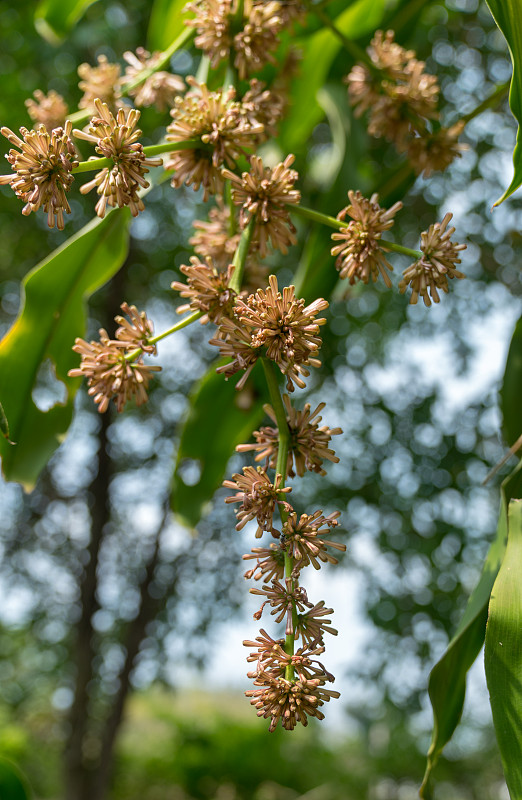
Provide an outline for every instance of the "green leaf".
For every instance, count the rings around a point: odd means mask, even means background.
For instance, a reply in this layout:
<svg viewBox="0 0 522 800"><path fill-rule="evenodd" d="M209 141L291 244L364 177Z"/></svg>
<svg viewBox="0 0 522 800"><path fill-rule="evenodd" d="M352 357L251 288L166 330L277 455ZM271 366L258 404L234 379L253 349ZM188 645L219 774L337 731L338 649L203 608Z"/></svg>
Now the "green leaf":
<svg viewBox="0 0 522 800"><path fill-rule="evenodd" d="M443 749L452 736L461 716L465 697L467 672L474 662L484 643L489 598L505 552L507 536L507 510L510 499L522 490L522 461L514 471L503 481L501 493L501 506L496 536L490 547L479 582L470 597L462 619L455 634L442 657L431 671L429 681L429 694L433 710L434 722L431 744L427 756L427 767L419 794L422 799L430 797L430 783L432 771Z"/></svg>
<svg viewBox="0 0 522 800"><path fill-rule="evenodd" d="M522 433L522 417L520 412L522 399L522 317L515 328L508 353L502 387L500 391L500 404L503 420L503 432L506 443L510 447L515 443Z"/></svg>
<svg viewBox="0 0 522 800"><path fill-rule="evenodd" d="M333 61L342 46L341 42L331 30L323 28L298 44L305 53L300 65L298 78L292 84L292 106L282 128L281 141L285 152L291 152L307 141L314 127L325 115L317 99L317 93L325 82ZM355 39L375 30L381 22L385 12L385 0L358 0L335 19L334 24L341 33L350 39Z"/></svg>
<svg viewBox="0 0 522 800"><path fill-rule="evenodd" d="M513 500L509 503L508 518L508 540L505 555L491 594L485 644L485 669L496 734L502 760L506 781L512 800L520 800L522 796L522 582L522 499Z"/></svg>
<svg viewBox="0 0 522 800"><path fill-rule="evenodd" d="M0 402L0 432L5 439L11 444L13 444L10 439L9 424L2 405Z"/></svg>
<svg viewBox="0 0 522 800"><path fill-rule="evenodd" d="M150 51L158 50L162 51L168 48L169 46L186 28L184 20L190 18L194 14L182 14L183 10L186 5L188 0L155 0L150 17L147 37L148 47Z"/></svg>
<svg viewBox="0 0 522 800"><path fill-rule="evenodd" d="M35 11L35 27L41 36L52 44L59 44L77 23L90 5L97 1L95 0L40 0Z"/></svg>
<svg viewBox="0 0 522 800"><path fill-rule="evenodd" d="M510 185L501 197L493 206L497 206L512 194L522 183L522 136L521 132L522 116L522 0L487 0L487 4L496 23L506 39L510 52L513 68L513 72L509 96L509 102L511 110L518 123L517 139L513 155L514 175Z"/></svg>
<svg viewBox="0 0 522 800"><path fill-rule="evenodd" d="M216 373L215 363L197 385L192 397L189 410L182 430L173 485L171 505L183 523L192 528L198 523L214 493L220 486L225 475L226 466L237 444L246 442L264 417L263 403L268 402L268 392L262 369L259 364L254 368L244 389L239 392L235 389L236 378L226 381L222 375ZM199 474L197 482L187 478L187 469L191 465Z"/></svg>
<svg viewBox="0 0 522 800"><path fill-rule="evenodd" d="M15 765L6 759L0 757L0 798L3 800L29 800L31 793L25 779Z"/></svg>
<svg viewBox="0 0 522 800"><path fill-rule="evenodd" d="M128 250L128 230L130 215L127 209L114 209L103 220L95 219L70 239L27 275L23 282L24 300L17 320L0 343L0 398L10 425L10 435L16 443L13 447L0 437L3 472L6 479L21 482L26 490L31 490L41 470L64 437L72 419L74 396L81 380L67 377L67 371L78 364L78 357L71 349L76 337L85 335L86 319L84 301L114 275L123 264ZM48 358L58 380L65 384L67 396L64 403L55 405L46 412L39 410L31 397L39 371Z"/></svg>

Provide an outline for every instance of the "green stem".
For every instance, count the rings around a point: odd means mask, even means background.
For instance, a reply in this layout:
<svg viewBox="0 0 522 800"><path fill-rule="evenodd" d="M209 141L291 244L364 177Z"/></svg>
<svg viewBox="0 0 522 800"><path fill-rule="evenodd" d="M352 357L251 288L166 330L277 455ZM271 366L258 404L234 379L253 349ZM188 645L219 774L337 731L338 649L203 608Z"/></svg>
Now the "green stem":
<svg viewBox="0 0 522 800"><path fill-rule="evenodd" d="M188 140L177 142L165 142L160 144L148 146L143 148L143 153L148 157L152 157L163 153L189 149L200 148L204 149L207 146L199 140ZM92 171L97 171L106 167L112 167L114 163L113 158L99 158L97 159L92 159L80 162L77 167L72 168L72 172L76 174Z"/></svg>
<svg viewBox="0 0 522 800"><path fill-rule="evenodd" d="M423 257L422 251L412 249L393 242L390 242L386 240L380 239L380 243L384 249L389 251L408 256L417 260Z"/></svg>
<svg viewBox="0 0 522 800"><path fill-rule="evenodd" d="M346 227L347 223L330 216L306 207L299 205L286 204L287 210L301 217L327 226L331 228L338 229Z"/></svg>
<svg viewBox="0 0 522 800"><path fill-rule="evenodd" d="M148 344L155 344L163 339L193 323L202 316L202 312L198 311L184 318L167 330L147 340ZM141 348L138 348L125 355L125 360L131 362L140 356L143 352Z"/></svg>
<svg viewBox="0 0 522 800"><path fill-rule="evenodd" d="M360 47L353 41L349 39L339 30L331 19L321 6L314 5L308 0L303 0L305 7L311 12L316 14L326 27L330 29L339 40L355 61L362 62L373 72L378 71L365 50Z"/></svg>
<svg viewBox="0 0 522 800"><path fill-rule="evenodd" d="M200 84L207 84L210 67L210 59L206 54L202 54L196 75L196 81Z"/></svg>
<svg viewBox="0 0 522 800"><path fill-rule="evenodd" d="M486 110L497 105L500 100L509 92L510 82L507 82L496 87L496 89L483 101L474 109L467 114L461 117L461 121L467 123Z"/></svg>
<svg viewBox="0 0 522 800"><path fill-rule="evenodd" d="M274 363L266 357L261 358L262 363L269 391L271 403L275 414L278 431L278 452L276 466L276 473L282 476L280 487L284 488L286 477L288 455L290 444L290 435L285 408L280 395L278 379ZM284 556L285 578L291 578L293 569L293 560L285 549ZM285 652L289 655L294 655L295 635L287 634L285 640ZM287 665L285 672L285 679L292 682L296 676L293 665ZM283 524L288 520L288 513L284 508L280 507L281 520ZM297 620L297 613L294 605L293 612L294 630ZM295 588L294 581L291 581L291 591Z"/></svg>
<svg viewBox="0 0 522 800"><path fill-rule="evenodd" d="M255 225L255 215L253 215L245 228L242 232L239 242L234 255L232 263L235 267L233 275L228 287L238 294L241 289L246 262Z"/></svg>
<svg viewBox="0 0 522 800"><path fill-rule="evenodd" d="M186 28L171 44L162 54L154 66L143 70L130 82L123 85L122 93L126 94L131 90L142 84L145 80L164 67L169 64L171 58L174 53L181 49L193 39L196 31L192 28Z"/></svg>
<svg viewBox="0 0 522 800"><path fill-rule="evenodd" d="M225 192L224 192L226 201L230 214L228 228L229 237L233 237L237 233L236 210L235 205L232 198L232 185L230 181L226 179L225 184Z"/></svg>

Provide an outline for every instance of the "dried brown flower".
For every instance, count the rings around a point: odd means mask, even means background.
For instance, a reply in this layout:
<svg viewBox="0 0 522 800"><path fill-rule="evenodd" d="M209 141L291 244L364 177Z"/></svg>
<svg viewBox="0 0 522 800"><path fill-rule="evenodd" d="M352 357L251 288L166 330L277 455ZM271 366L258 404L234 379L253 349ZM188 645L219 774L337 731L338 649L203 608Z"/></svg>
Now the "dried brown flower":
<svg viewBox="0 0 522 800"><path fill-rule="evenodd" d="M205 201L212 194L220 193L223 187L223 180L220 169L224 163L231 168L240 156L245 154L245 149L254 148L258 136L263 133L262 125L252 125L242 112L241 104L235 101L235 92L232 88L225 91L210 92L204 84L198 84L194 78L190 77L186 80L193 89L183 97L177 97L171 113L173 121L167 128L167 142L182 142L200 139L202 146L171 152L166 168L176 170L171 184L178 189L182 184L193 185L196 191L203 184Z"/></svg>
<svg viewBox="0 0 522 800"><path fill-rule="evenodd" d="M112 341L104 329L100 329L100 341L88 342L80 338L76 338L73 350L81 355L81 363L79 368L71 369L67 375L74 377L86 377L89 386L88 393L98 405L98 410L101 414L108 409L111 398L115 400L118 411L122 411L126 403L134 398L138 406L147 401L147 388L153 372L159 371L162 367L144 364L141 353L131 360L125 357L138 347L147 352L155 352L155 345L148 345L148 339L154 328L144 312L140 312L133 306L123 303L121 309L131 317L130 322L119 316L115 320L121 325L116 332L116 338Z"/></svg>
<svg viewBox="0 0 522 800"><path fill-rule="evenodd" d="M308 366L319 367L321 363L315 356L322 343L318 335L320 326L326 323L325 318L316 319L316 315L328 307L328 302L321 298L305 307L305 300L295 298L295 286L285 287L282 293L278 290L277 277L270 275L268 289L260 289L245 300L237 297L235 309L238 322L225 320L221 331L224 341L212 340L221 350L222 356L233 356L234 361L217 369L228 377L241 369L251 369L262 348L266 348L266 356L275 362L286 377L288 391L294 391L294 383L302 389L306 385L300 376L309 377ZM237 384L244 385L244 379Z"/></svg>
<svg viewBox="0 0 522 800"><path fill-rule="evenodd" d="M245 572L244 577L247 579L254 578L256 581L262 578L266 582L276 579L281 580L284 576L284 552L280 546L273 543L267 548L252 548L251 553L243 555L244 560L256 559L257 562L255 567Z"/></svg>
<svg viewBox="0 0 522 800"><path fill-rule="evenodd" d="M109 63L106 56L101 55L97 57L98 65L94 66L84 63L78 67L78 74L82 80L79 83L79 87L84 93L79 103L79 107L95 111L96 106L95 100L98 99L107 104L112 111L116 110L117 103L121 96L120 89L120 65Z"/></svg>
<svg viewBox="0 0 522 800"><path fill-rule="evenodd" d="M281 3L276 0L263 0L252 5L242 31L240 31L234 36L233 45L235 52L234 65L238 71L240 79L246 79L253 72L258 71L268 63L276 63L273 53L279 43L278 35L283 25L283 20L280 15Z"/></svg>
<svg viewBox="0 0 522 800"><path fill-rule="evenodd" d="M451 237L455 231L455 227L447 228L448 223L452 218L452 214L447 212L441 223L436 223L430 226L428 230L421 234L421 250L424 256L406 269L403 273L403 278L399 285L400 292L404 293L409 285L412 289L410 303L416 304L420 294L426 306L431 306L430 293L432 300L437 304L440 300L438 289L448 294L448 278L464 279L465 275L456 269L454 265L462 263L459 254L467 245L450 242Z"/></svg>
<svg viewBox="0 0 522 800"><path fill-rule="evenodd" d="M338 698L341 693L323 688L327 680L333 679L329 674L309 680L299 679L294 682L289 681L282 677L274 677L260 668L254 681L254 685L261 688L246 691L245 695L251 698L250 702L258 710L257 715L266 719L271 718L270 732L274 731L280 721L284 729L293 730L299 721L305 727L308 723L307 716L313 716L320 720L324 719L324 714L317 709L332 698Z"/></svg>
<svg viewBox="0 0 522 800"><path fill-rule="evenodd" d="M234 203L241 206L240 215L240 224L244 228L251 217L255 215L255 224L252 243L259 248L261 258L267 255L267 245L270 240L273 247L286 254L289 246L296 243L295 228L291 222L286 204L299 204L301 197L300 192L292 187L298 178L298 172L289 168L296 158L292 155L288 155L285 160L272 169L263 167L262 159L256 156L251 156L251 171L242 173L241 179L229 170L224 169L222 175L230 180L232 188L232 195Z"/></svg>
<svg viewBox="0 0 522 800"><path fill-rule="evenodd" d="M154 105L158 111L162 112L173 105L176 96L185 91L185 84L182 78L178 75L161 70L156 70L138 85L127 93L134 98L136 107L149 107ZM152 54L140 46L135 52L127 51L122 55L128 65L123 76L120 80L120 84L124 87L135 80L145 70L154 70L159 61L164 56L160 51Z"/></svg>
<svg viewBox="0 0 522 800"><path fill-rule="evenodd" d="M269 657L274 652L281 653L284 659L285 654L283 648L285 641L282 639L274 640L263 628L260 631L261 636L256 637L255 641L249 640L243 640L243 646L256 648L256 651L250 654L247 658L247 662L262 661Z"/></svg>
<svg viewBox="0 0 522 800"><path fill-rule="evenodd" d="M292 407L289 396L284 393L283 398L290 437L287 467L287 475L293 478L296 474L302 477L307 470L316 472L322 475L327 474L322 466L324 458L335 463L340 460L328 446L333 435L342 434L341 428L330 429L325 425L319 427L322 418L318 414L325 408L325 403L320 403L312 413L310 403L306 403L302 411L297 410ZM253 433L256 440L256 444L240 444L235 448L239 452L257 451L256 461L266 460L266 466L275 469L279 446L277 424L275 428L266 426ZM274 409L268 404L263 408L273 421L277 423Z"/></svg>
<svg viewBox="0 0 522 800"><path fill-rule="evenodd" d="M310 564L316 569L320 569L321 565L319 562L337 564L338 560L328 553L326 548L331 547L342 552L346 551L347 546L322 538L329 528L337 526L340 512L333 512L325 517L320 509L311 515L303 514L298 521L297 515L293 510L282 525L282 545L286 551L295 563L295 570L298 571Z"/></svg>
<svg viewBox="0 0 522 800"><path fill-rule="evenodd" d="M210 320L218 325L223 316L231 316L236 294L229 286L234 270L233 266L229 265L227 270L220 272L214 267L211 258L204 263L194 256L190 258L191 265L181 265L180 270L187 278L187 284L175 281L170 285L173 289L180 292L181 297L190 298L190 302L177 308L177 313L181 314L189 310L204 312L200 322L205 324Z"/></svg>
<svg viewBox="0 0 522 800"><path fill-rule="evenodd" d="M436 134L414 137L408 142L406 152L409 160L416 173L427 177L434 171L444 171L456 157L461 157L463 151L467 149L466 144L459 144L458 139L466 125L462 120L449 128L441 128Z"/></svg>
<svg viewBox="0 0 522 800"><path fill-rule="evenodd" d="M387 270L394 271L384 255L385 248L380 241L382 233L390 229L394 224L393 216L402 206L402 202L397 202L388 210L381 208L378 204L378 195L374 193L368 201L361 193L350 190L348 195L351 204L338 213L338 219L344 220L348 214L351 218L346 227L332 235L332 240L341 242L332 248L331 255L337 256L336 265L341 278L348 278L351 285L360 280L367 285L371 278L374 283L380 274L388 288L392 286Z"/></svg>
<svg viewBox="0 0 522 800"><path fill-rule="evenodd" d="M98 216L104 217L107 205L120 207L129 206L132 215L137 216L144 208L143 201L138 193L140 187L147 188L150 184L143 176L149 172L149 168L161 165L163 159L152 159L145 156L142 145L138 141L143 132L136 127L141 113L135 109L127 110L120 108L115 118L107 104L96 98L94 103L99 116L93 116L87 132L75 129L74 135L95 145L96 152L101 156L112 159L114 166L104 168L96 174L95 178L80 188L80 193L85 194L95 188L100 196L95 208Z"/></svg>
<svg viewBox="0 0 522 800"><path fill-rule="evenodd" d="M243 474L236 474L232 476L233 480L225 480L222 485L235 491L236 495L225 498L225 503L241 503L240 507L236 511L237 522L235 530L241 530L247 522L255 518L259 524L256 533L256 538L261 537L264 530L273 532L273 514L277 504L288 510L291 508L287 501L281 498L291 491L291 487L281 488L282 476L277 474L273 485L265 472L261 467L248 466L243 468Z"/></svg>
<svg viewBox="0 0 522 800"><path fill-rule="evenodd" d="M36 123L44 125L49 134L54 128L63 127L65 124L68 111L68 107L61 95L52 89L46 96L40 89L33 92L34 99L27 99L25 102L30 117Z"/></svg>
<svg viewBox="0 0 522 800"><path fill-rule="evenodd" d="M66 195L73 181L72 170L77 164L74 145L70 138L72 123L67 121L64 128L56 128L49 134L43 124L31 131L20 127L21 139L8 128L2 127L0 131L11 144L19 148L20 152L12 148L6 156L14 172L10 175L0 176L0 185L9 184L18 197L26 203L21 213L28 215L42 207L47 214L48 224L51 229L56 225L61 231L64 227L63 213L70 213L70 207Z"/></svg>

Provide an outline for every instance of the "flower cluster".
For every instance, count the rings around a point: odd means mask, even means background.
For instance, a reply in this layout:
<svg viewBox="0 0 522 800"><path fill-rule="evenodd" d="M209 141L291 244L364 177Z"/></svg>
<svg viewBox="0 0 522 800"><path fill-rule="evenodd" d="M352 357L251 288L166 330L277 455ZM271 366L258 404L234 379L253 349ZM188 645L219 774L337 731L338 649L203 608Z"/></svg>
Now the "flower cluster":
<svg viewBox="0 0 522 800"><path fill-rule="evenodd" d="M48 224L51 229L56 225L61 231L64 227L64 212L69 214L71 210L66 195L73 181L72 168L77 165L75 148L71 139L72 123L67 121L64 128L55 128L50 134L42 123L36 130L20 129L22 139L5 127L1 128L1 132L9 142L20 150L11 149L6 157L14 172L10 175L0 176L0 185L9 184L18 197L25 203L22 213L27 215L41 208L47 213Z"/></svg>
<svg viewBox="0 0 522 800"><path fill-rule="evenodd" d="M100 340L88 342L80 338L76 338L73 350L81 355L80 367L70 370L68 374L72 377L86 377L89 387L88 392L97 404L100 413L107 411L111 399L115 400L118 411L122 411L128 401L135 399L137 406L148 400L147 389L153 372L159 371L162 367L143 364L143 352L156 355L156 346L149 341L153 334L153 325L144 312L139 312L136 307L124 303L120 306L129 319L117 315L115 319L119 325L114 339L110 339L104 328L100 329Z"/></svg>
<svg viewBox="0 0 522 800"><path fill-rule="evenodd" d="M173 105L175 97L185 91L185 84L182 77L156 68L162 58L162 53L156 52L151 55L148 51L141 47L136 52L126 51L123 56L128 65L123 76L120 81L123 90L127 85L137 83L135 87L128 90L129 96L133 98L136 106L141 107L155 106L161 113ZM148 72L152 73L139 82L140 76Z"/></svg>
<svg viewBox="0 0 522 800"><path fill-rule="evenodd" d="M309 470L323 475L327 474L322 465L325 459L335 463L339 461L333 450L329 448L331 437L343 433L340 428L331 429L325 425L319 427L322 418L318 416L326 404L321 402L312 413L310 403L305 404L303 410L296 410L292 405L288 395L284 393L283 397L289 433L289 442L286 472L289 477L302 476ZM256 451L255 461L266 460L266 468L275 469L279 450L278 432L276 416L272 406L268 405L263 406L267 415L276 423L276 427L264 426L253 434L256 440L255 444L242 444L235 447L238 452Z"/></svg>
<svg viewBox="0 0 522 800"><path fill-rule="evenodd" d="M177 97L171 113L173 121L167 128L167 142L187 143L188 147L171 153L165 168L175 170L172 185L178 188L184 183L198 189L203 184L205 200L211 194L221 193L223 187L222 166L233 167L238 159L247 150L255 147L259 136L263 134L263 125L249 121L247 114L243 112L242 105L235 100L235 89L210 92L205 84L199 84L192 76L186 80L193 89L182 97Z"/></svg>
<svg viewBox="0 0 522 800"><path fill-rule="evenodd" d="M33 121L38 124L43 124L49 134L56 128L64 126L68 112L68 107L62 96L52 89L46 96L41 90L36 90L33 94L34 99L30 98L25 101L29 115Z"/></svg>
<svg viewBox="0 0 522 800"><path fill-rule="evenodd" d="M99 115L93 117L87 132L80 130L74 130L75 137L95 145L96 152L101 156L112 160L112 166L104 168L96 174L95 178L82 186L80 191L84 194L95 188L100 196L95 208L99 217L104 217L107 206L129 207L133 216L137 216L144 208L143 201L138 193L140 188L146 188L150 185L143 176L149 172L149 168L161 165L163 159L152 159L145 156L142 145L138 141L142 134L141 130L136 127L141 113L135 109L127 110L120 108L115 118L107 104L98 99L93 102Z"/></svg>
<svg viewBox="0 0 522 800"><path fill-rule="evenodd" d="M263 166L262 159L253 155L250 160L251 168L250 172L244 172L240 178L226 168L222 172L223 176L231 181L232 197L235 204L241 207L239 219L242 227L246 226L251 218L256 217L253 235L253 243L258 248L262 258L266 257L268 241L275 248L286 254L290 245L296 244L295 229L291 222L286 204L299 204L301 197L300 192L293 188L299 174L290 168L295 159L293 155L289 155L272 169Z"/></svg>
<svg viewBox="0 0 522 800"><path fill-rule="evenodd" d="M463 148L456 141L462 129L458 126L433 132L433 123L439 119L438 104L440 89L436 76L425 72L425 63L417 59L414 51L405 49L395 42L393 31L377 31L368 49L369 65L356 64L346 79L350 98L357 116L369 111L368 131L371 135L385 138L394 143L398 151L407 153L415 170L427 174L434 170L445 169Z"/></svg>
<svg viewBox="0 0 522 800"><path fill-rule="evenodd" d="M189 310L202 312L201 322L205 324L210 320L217 324L225 316L231 316L236 294L229 286L234 270L233 266L229 265L226 271L217 271L210 258L203 264L196 256L190 258L191 265L181 265L180 270L187 278L187 285L177 281L172 282L171 288L180 292L180 297L189 298L190 302L177 308L177 313L181 314Z"/></svg>
<svg viewBox="0 0 522 800"><path fill-rule="evenodd" d="M275 61L273 53L278 48L280 31L301 15L303 10L300 4L295 0L251 0L245 4L244 14L238 18L237 3L232 0L200 0L187 4L186 10L193 12L194 17L186 20L186 24L196 30L195 44L208 56L212 68L217 67L221 61L228 59L232 56L232 61L241 79L247 78L252 72L259 71L264 65Z"/></svg>
<svg viewBox="0 0 522 800"><path fill-rule="evenodd" d="M448 278L464 279L465 275L456 269L454 265L462 263L458 253L466 249L466 245L452 242L451 237L455 231L454 227L446 228L452 217L452 213L447 213L441 223L434 224L421 234L421 249L423 256L403 272L403 278L399 285L399 289L403 294L409 285L412 290L410 303L416 304L420 294L426 306L431 306L431 299L437 304L440 300L438 290L448 293Z"/></svg>
<svg viewBox="0 0 522 800"><path fill-rule="evenodd" d="M212 339L211 343L219 347L222 356L232 358L231 362L217 369L228 377L243 369L245 373L238 383L238 389L243 386L258 357L264 354L275 363L286 377L288 391L294 391L294 384L301 388L305 386L303 378L309 375L308 366L318 367L322 364L316 355L321 345L318 329L327 321L323 318L316 319L317 314L328 307L328 301L319 299L305 307L305 300L295 298L295 286L286 287L280 293L276 276L270 275L267 289L261 289L244 300L237 297L234 309L234 318L222 319L219 338Z"/></svg>
<svg viewBox="0 0 522 800"><path fill-rule="evenodd" d="M375 282L380 274L388 288L392 286L387 270L393 271L393 268L384 255L385 249L380 241L382 233L390 229L394 222L393 217L402 206L402 202L396 202L388 211L378 205L378 195L374 193L368 201L359 191L355 192L349 190L348 195L351 204L338 213L338 219L344 221L348 215L352 219L337 233L332 234L332 240L340 242L331 249L332 256L337 256L336 265L341 278L347 278L352 285L359 279L366 284L371 280Z"/></svg>
<svg viewBox="0 0 522 800"><path fill-rule="evenodd" d="M120 84L120 66L109 62L106 56L100 55L97 59L98 65L93 67L85 62L78 67L78 74L80 78L79 87L84 93L79 103L79 108L94 111L96 107L95 101L98 99L107 104L114 112L121 97Z"/></svg>

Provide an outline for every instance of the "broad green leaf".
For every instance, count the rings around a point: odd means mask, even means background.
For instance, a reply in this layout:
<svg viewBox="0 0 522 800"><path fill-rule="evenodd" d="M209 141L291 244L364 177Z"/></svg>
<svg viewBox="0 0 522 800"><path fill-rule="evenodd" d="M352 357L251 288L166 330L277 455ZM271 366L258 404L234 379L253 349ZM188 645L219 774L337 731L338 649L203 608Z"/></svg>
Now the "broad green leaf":
<svg viewBox="0 0 522 800"><path fill-rule="evenodd" d="M148 46L149 50L153 51L157 50L161 51L166 50L169 46L186 28L184 20L194 15L182 13L184 8L187 4L188 0L155 0L150 17L147 38Z"/></svg>
<svg viewBox="0 0 522 800"><path fill-rule="evenodd" d="M268 402L268 393L262 369L259 364L253 370L245 388L240 393L235 389L236 377L226 381L222 375L215 372L217 364L213 364L197 386L191 400L189 411L182 430L173 485L172 507L184 524L192 528L198 523L214 493L219 487L225 475L226 466L237 444L247 442L252 432L264 417L263 403ZM189 465L194 469L197 480L186 478Z"/></svg>
<svg viewBox="0 0 522 800"><path fill-rule="evenodd" d="M0 758L0 796L1 800L29 800L31 793L27 784L24 778L18 769L11 762L4 758Z"/></svg>
<svg viewBox="0 0 522 800"><path fill-rule="evenodd" d="M510 447L515 443L522 433L522 416L521 412L522 398L522 317L515 328L508 353L503 381L500 393L500 403L503 420L503 432L506 443Z"/></svg>
<svg viewBox="0 0 522 800"><path fill-rule="evenodd" d="M421 798L430 798L429 789L432 771L443 749L452 736L461 716L465 697L467 672L474 662L484 643L489 598L505 552L507 536L507 508L512 497L522 491L522 461L502 484L501 506L496 536L490 547L479 582L470 597L462 619L453 638L443 656L431 671L429 682L429 694L433 710L434 722L431 744L428 753L426 771L420 791Z"/></svg>
<svg viewBox="0 0 522 800"><path fill-rule="evenodd" d="M81 18L89 6L97 0L40 0L35 9L35 26L40 35L52 44L60 43Z"/></svg>
<svg viewBox="0 0 522 800"><path fill-rule="evenodd" d="M0 433L11 445L9 427L8 421L3 408L2 404L0 402Z"/></svg>
<svg viewBox="0 0 522 800"><path fill-rule="evenodd" d="M510 185L501 197L494 205L498 205L511 195L522 183L522 136L521 132L522 116L522 0L486 0L493 18L506 39L510 52L513 68L509 97L510 108L519 125L517 135L516 143L513 155L514 175Z"/></svg>
<svg viewBox="0 0 522 800"><path fill-rule="evenodd" d="M304 52L304 57L300 65L298 78L293 82L292 93L292 106L282 128L281 141L286 152L291 152L307 141L315 125L322 119L324 112L317 99L317 93L324 84L333 61L342 46L340 41L331 30L323 28L298 44ZM335 19L334 24L341 33L350 39L355 39L373 31L378 27L385 13L385 0L358 0Z"/></svg>
<svg viewBox="0 0 522 800"><path fill-rule="evenodd" d="M23 282L23 301L17 320L0 343L0 399L9 423L11 439L16 443L13 447L0 437L0 452L5 479L21 482L27 491L32 488L41 470L64 437L72 419L74 396L81 380L67 377L68 370L78 365L78 356L71 349L76 337L85 335L86 316L84 306L85 300L112 277L124 263L128 247L128 231L130 216L128 209L114 209L103 220L95 219L54 252L26 276ZM65 385L67 395L64 403L58 403L46 412L39 410L33 401L32 394L39 371L49 358L58 380Z"/></svg>
<svg viewBox="0 0 522 800"><path fill-rule="evenodd" d="M485 643L485 669L496 734L502 760L506 781L512 800L520 800L522 796L522 499L510 501L508 512L508 539L505 555L491 593Z"/></svg>

